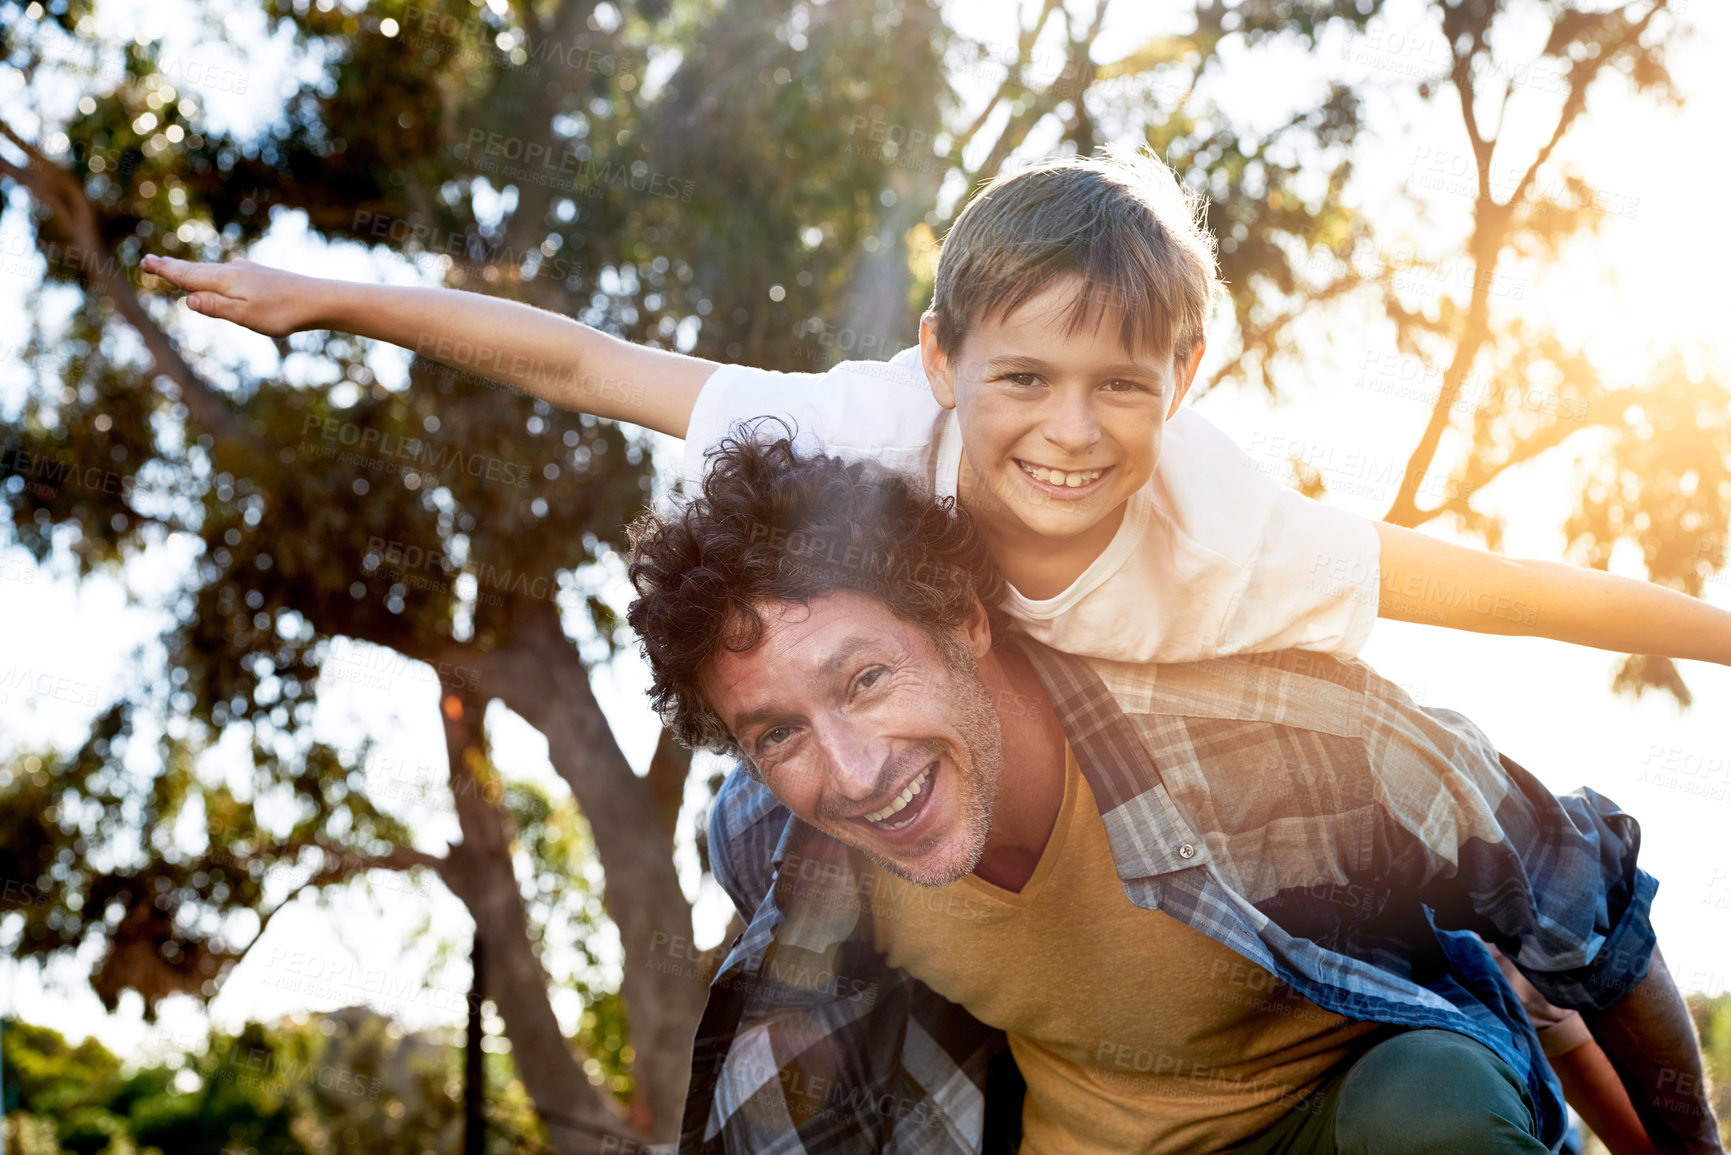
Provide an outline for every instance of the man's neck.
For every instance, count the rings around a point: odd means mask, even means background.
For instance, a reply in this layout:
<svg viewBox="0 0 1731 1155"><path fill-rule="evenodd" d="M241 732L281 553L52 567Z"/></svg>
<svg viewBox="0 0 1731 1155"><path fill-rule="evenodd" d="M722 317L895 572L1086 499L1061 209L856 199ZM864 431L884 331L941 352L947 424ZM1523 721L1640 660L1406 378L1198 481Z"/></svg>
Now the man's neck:
<svg viewBox="0 0 1731 1155"><path fill-rule="evenodd" d="M1064 733L1036 672L1020 653L1006 646L995 646L980 662L980 677L994 698L1000 721L1003 756L999 787L986 847L973 873L1000 889L1019 892L1033 874L1055 826L1064 796L1066 760Z"/></svg>

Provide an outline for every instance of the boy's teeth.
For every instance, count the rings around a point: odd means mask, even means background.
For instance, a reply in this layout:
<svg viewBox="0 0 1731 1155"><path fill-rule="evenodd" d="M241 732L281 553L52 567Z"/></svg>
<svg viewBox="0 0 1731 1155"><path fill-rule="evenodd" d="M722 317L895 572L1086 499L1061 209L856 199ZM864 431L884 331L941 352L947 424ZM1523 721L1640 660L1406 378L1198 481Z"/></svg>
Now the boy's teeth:
<svg viewBox="0 0 1731 1155"><path fill-rule="evenodd" d="M1068 472L1019 462L1022 468L1037 480L1050 484L1071 488L1078 488L1091 483L1103 474L1103 470L1096 470Z"/></svg>
<svg viewBox="0 0 1731 1155"><path fill-rule="evenodd" d="M929 766L908 785L898 797L879 811L865 816L868 821L876 823L885 820L901 810L916 796L920 793L930 776L931 771Z"/></svg>

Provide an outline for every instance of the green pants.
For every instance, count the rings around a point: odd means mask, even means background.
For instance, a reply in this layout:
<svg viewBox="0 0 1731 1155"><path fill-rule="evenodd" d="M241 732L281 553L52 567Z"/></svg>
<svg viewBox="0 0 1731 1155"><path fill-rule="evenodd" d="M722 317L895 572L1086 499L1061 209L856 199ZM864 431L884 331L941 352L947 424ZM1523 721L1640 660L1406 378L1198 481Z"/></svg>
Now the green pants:
<svg viewBox="0 0 1731 1155"><path fill-rule="evenodd" d="M1460 1034L1438 1029L1414 1029L1375 1044L1274 1127L1234 1150L1236 1155L1492 1155L1503 1153L1545 1155L1547 1148L1539 1141L1530 1098L1516 1073L1485 1046Z"/></svg>

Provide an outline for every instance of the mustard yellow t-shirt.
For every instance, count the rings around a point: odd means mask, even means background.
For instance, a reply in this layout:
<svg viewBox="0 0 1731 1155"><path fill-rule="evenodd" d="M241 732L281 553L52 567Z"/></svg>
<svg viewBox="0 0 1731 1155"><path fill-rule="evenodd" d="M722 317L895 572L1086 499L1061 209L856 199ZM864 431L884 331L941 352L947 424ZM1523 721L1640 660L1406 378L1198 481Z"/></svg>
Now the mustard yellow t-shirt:
<svg viewBox="0 0 1731 1155"><path fill-rule="evenodd" d="M875 945L886 957L983 1022L1004 1030L1026 1083L1023 1152L1196 1152L1228 1149L1268 1128L1291 1110L1311 1107L1308 1096L1379 1027L1326 1012L1235 952L1162 912L1139 909L1123 894L1092 790L1067 749L1066 785L1059 817L1034 873L1019 894L1003 890L972 874L946 887L922 888L864 862L862 872Z"/></svg>

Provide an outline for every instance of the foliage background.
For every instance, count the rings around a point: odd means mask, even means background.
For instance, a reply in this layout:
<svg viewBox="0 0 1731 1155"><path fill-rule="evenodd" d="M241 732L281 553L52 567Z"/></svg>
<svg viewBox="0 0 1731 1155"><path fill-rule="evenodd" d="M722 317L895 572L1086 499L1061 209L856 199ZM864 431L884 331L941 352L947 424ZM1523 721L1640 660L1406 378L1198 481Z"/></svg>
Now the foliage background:
<svg viewBox="0 0 1731 1155"><path fill-rule="evenodd" d="M10 729L0 751L0 934L27 984L50 972L111 1022L174 1021L139 1052L231 1053L200 1024L209 1005L255 1047L312 1055L294 1028L246 1025L269 1007L373 1005L398 1023L447 1028L469 992L462 956L472 933L489 945L488 1022L501 1096L537 1116L552 1150L585 1150L601 1132L666 1138L677 1112L690 1027L726 916L703 872L702 811L721 767L683 757L646 720L619 621L621 528L676 460L664 441L516 396L480 376L327 332L272 343L188 316L135 268L142 253L254 258L344 276L444 284L525 299L630 337L768 367L815 370L844 355L887 356L911 338L937 239L968 186L1024 159L1113 140L1146 141L1208 195L1230 290L1205 363L1202 404L1271 472L1364 512L1493 545L1628 571L1724 602L1731 495L1731 409L1714 329L1611 323L1656 294L1673 320L1712 312L1714 277L1664 277L1628 255L1632 242L1681 254L1715 242L1674 209L1713 177L1682 150L1625 166L1638 135L1700 105L1672 73L1697 15L1675 5L1198 3L1155 25L1080 2L990 6L873 0L592 3L215 3L170 9L0 0L0 50L16 69L0 99L5 279L23 304L0 396L0 497L9 513L0 576ZM1367 656L1429 703L1461 706L1559 790L1588 780L1648 820L1667 943L1728 930L1731 878L1723 854L1674 833L1723 825L1731 752L1686 705L1698 688L1726 701L1725 673L1382 626ZM65 1107L41 1085L61 1143L139 1132L188 1111L251 1128L243 1143L345 1144L347 1108L294 1088L248 1097L145 1060L135 1089ZM1675 969L1696 990L1723 991L1722 961L1685 947ZM135 650L104 646L127 613ZM88 615L86 609L118 590L134 605Z"/></svg>

